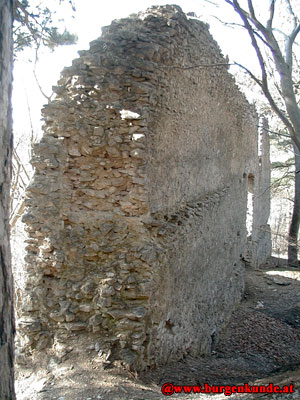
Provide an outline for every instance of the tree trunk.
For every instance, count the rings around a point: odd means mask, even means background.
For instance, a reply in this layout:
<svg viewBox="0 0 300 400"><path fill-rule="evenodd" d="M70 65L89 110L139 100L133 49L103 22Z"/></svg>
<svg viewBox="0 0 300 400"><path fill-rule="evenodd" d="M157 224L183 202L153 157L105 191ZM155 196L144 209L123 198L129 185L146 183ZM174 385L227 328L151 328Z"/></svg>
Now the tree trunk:
<svg viewBox="0 0 300 400"><path fill-rule="evenodd" d="M299 266L298 259L298 236L300 221L300 155L299 151L295 145L294 146L295 170L295 185L293 211L292 217L289 229L288 244L288 265L293 266Z"/></svg>
<svg viewBox="0 0 300 400"><path fill-rule="evenodd" d="M11 163L12 138L11 119L11 96L12 74L12 26L13 0L0 0L0 262L1 266L0 273L0 400L15 400L14 385L14 372L13 367L14 353L13 349L14 329L13 298L13 287L11 269L9 237L9 206Z"/></svg>

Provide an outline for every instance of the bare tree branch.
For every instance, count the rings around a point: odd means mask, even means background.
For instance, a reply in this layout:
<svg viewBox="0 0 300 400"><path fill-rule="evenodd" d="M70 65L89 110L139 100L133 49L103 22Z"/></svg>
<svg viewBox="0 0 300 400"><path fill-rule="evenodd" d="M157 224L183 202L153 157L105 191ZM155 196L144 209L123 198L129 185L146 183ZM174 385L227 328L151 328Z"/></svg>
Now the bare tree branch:
<svg viewBox="0 0 300 400"><path fill-rule="evenodd" d="M252 2L252 0L248 0L248 6L250 13L251 19L253 19L253 20L257 21L254 9Z"/></svg>
<svg viewBox="0 0 300 400"><path fill-rule="evenodd" d="M293 54L292 48L295 40L300 31L300 24L298 24L294 29L290 36L287 38L286 45L286 61L290 69L292 70Z"/></svg>
<svg viewBox="0 0 300 400"><path fill-rule="evenodd" d="M294 30L297 26L299 22L297 17L296 14L295 14L290 0L286 0L287 6L288 11L293 18L294 22L294 28L293 28Z"/></svg>
<svg viewBox="0 0 300 400"><path fill-rule="evenodd" d="M271 0L269 11L269 18L267 22L267 29L270 30L272 29L272 25L274 17L275 9L275 0Z"/></svg>
<svg viewBox="0 0 300 400"><path fill-rule="evenodd" d="M36 72L36 68L34 66L33 73L34 77L38 87L42 95L46 98L48 102L50 102L52 97L53 93L49 96L45 93L42 87L39 82Z"/></svg>
<svg viewBox="0 0 300 400"><path fill-rule="evenodd" d="M14 10L16 15L16 10L19 9L23 12L24 16L24 17L23 21L35 41L38 41L39 37L38 33L33 29L30 23L30 19L33 19L36 24L39 25L39 24L34 15L30 14L27 10L19 0L15 0L14 5Z"/></svg>
<svg viewBox="0 0 300 400"><path fill-rule="evenodd" d="M282 121L285 125L286 126L291 128L289 129L293 129L293 128L288 119L285 115L283 110L280 110L272 96L268 88L268 85L265 85L263 81L259 80L249 69L242 65L236 62L233 64L238 66L247 72L250 76L261 88L264 94L273 110L276 114Z"/></svg>
<svg viewBox="0 0 300 400"><path fill-rule="evenodd" d="M241 18L248 32L251 39L252 45L254 47L261 70L262 76L261 82L256 76L254 80L259 84L271 106L274 111L286 126L293 141L299 150L300 148L300 110L299 110L293 87L291 75L291 69L283 56L278 43L275 38L271 27L268 29L257 20L254 10L252 0L248 0L249 12L241 8L238 0L223 0L232 6ZM268 44L272 54L277 71L280 76L280 80L282 95L285 104L287 115L286 115L279 109L270 92L268 85L268 78L264 58L256 39L253 27L251 23L255 26L257 30L261 33ZM299 32L298 25L290 37L290 48L292 51L292 46L296 37ZM271 10L274 17L275 9L275 1L274 3L274 11ZM253 79L253 74L251 75Z"/></svg>
<svg viewBox="0 0 300 400"><path fill-rule="evenodd" d="M284 134L280 132L268 129L267 127L266 129L264 125L259 125L258 128L263 129L265 132L274 134L280 136L288 138L290 138L290 136L286 134Z"/></svg>
<svg viewBox="0 0 300 400"><path fill-rule="evenodd" d="M249 22L250 17L248 13L240 7L238 1L234 0L232 2L229 0L225 0L225 1L233 6L240 16L247 31L251 39L252 44L254 48L258 59L262 74L262 81L266 82L265 84L267 85L267 79L266 81L267 75L264 60L260 49L256 39L254 31ZM251 0L247 1L251 3L252 6L252 4ZM255 14L253 14L254 16L255 18Z"/></svg>
<svg viewBox="0 0 300 400"><path fill-rule="evenodd" d="M251 21L256 27L259 31L263 33L263 34L266 33L267 29L256 17L253 5L252 0L248 0L248 5L250 13L250 17L249 15L246 11L241 8L237 0L233 0L234 4L236 4L240 11L244 13L245 17Z"/></svg>
<svg viewBox="0 0 300 400"><path fill-rule="evenodd" d="M225 26L229 26L227 27L233 28L237 27L245 29L243 28L245 28L243 24L240 24L231 22L227 22L222 20L218 17L214 15L210 16L215 19L219 22L223 24Z"/></svg>

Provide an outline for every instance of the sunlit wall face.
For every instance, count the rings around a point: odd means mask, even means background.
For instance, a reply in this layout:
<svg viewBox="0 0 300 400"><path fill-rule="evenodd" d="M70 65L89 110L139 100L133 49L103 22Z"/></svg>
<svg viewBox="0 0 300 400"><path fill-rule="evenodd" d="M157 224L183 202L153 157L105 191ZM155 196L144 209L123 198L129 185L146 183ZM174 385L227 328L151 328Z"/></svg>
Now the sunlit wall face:
<svg viewBox="0 0 300 400"><path fill-rule="evenodd" d="M76 13L73 13L67 2L55 7L57 12L54 22L58 24L63 31L65 27L70 31L76 33L78 37L77 45L57 47L54 51L41 47L38 54L38 61L35 67L38 85L33 73L33 69L36 56L34 47L19 53L15 62L14 73L13 113L15 138L16 142L23 140L32 130L38 138L41 134L40 112L42 105L48 102L39 89L38 83L46 95L50 97L52 93L52 86L56 83L63 68L71 64L72 60L77 57L78 50L87 49L90 42L101 35L101 27L110 24L113 19L118 19L143 10L152 5L164 5L167 1L135 0L128 2L117 0L104 3L98 0L76 0ZM225 27L220 21L238 21L237 17L229 6L222 1L186 0L179 0L175 2L187 13L193 11L195 15L205 22L209 23L211 32L221 48L224 55L228 54L229 58L242 62L252 63L251 58L252 48L246 33L241 32L237 35L236 30ZM34 0L31 4L39 3ZM60 18L65 20L60 22Z"/></svg>

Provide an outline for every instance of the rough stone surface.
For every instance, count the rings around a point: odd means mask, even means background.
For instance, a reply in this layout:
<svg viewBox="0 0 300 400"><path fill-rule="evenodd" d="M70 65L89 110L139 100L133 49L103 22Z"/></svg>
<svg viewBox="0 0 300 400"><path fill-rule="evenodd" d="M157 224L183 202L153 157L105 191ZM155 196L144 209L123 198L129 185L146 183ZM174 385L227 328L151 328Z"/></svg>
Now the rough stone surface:
<svg viewBox="0 0 300 400"><path fill-rule="evenodd" d="M252 267L257 267L261 264L266 262L272 252L271 235L271 229L268 221L270 214L270 203L271 175L270 152L269 138L267 132L268 128L267 121L263 120L262 123L262 128L259 133L259 139L258 143L259 147L259 161L254 178L253 218L252 223L253 223L251 236L248 240L249 249L251 254L250 263Z"/></svg>
<svg viewBox="0 0 300 400"><path fill-rule="evenodd" d="M58 348L66 343L70 335L87 335L87 341L97 339L100 351L107 354L107 359L119 357L132 368L139 369L181 358L186 354L208 354L241 297L247 240L246 223L248 174L256 174L258 166L256 115L236 87L218 47L210 35L206 25L196 20L189 20L178 6L151 7L144 13L114 22L103 30L103 34L64 71L55 89L57 96L43 111L45 121L43 138L36 146L32 162L36 169L34 179L27 192L27 210L24 217L29 235L26 260L26 291L20 323L24 332L24 346L32 350L52 346Z"/></svg>

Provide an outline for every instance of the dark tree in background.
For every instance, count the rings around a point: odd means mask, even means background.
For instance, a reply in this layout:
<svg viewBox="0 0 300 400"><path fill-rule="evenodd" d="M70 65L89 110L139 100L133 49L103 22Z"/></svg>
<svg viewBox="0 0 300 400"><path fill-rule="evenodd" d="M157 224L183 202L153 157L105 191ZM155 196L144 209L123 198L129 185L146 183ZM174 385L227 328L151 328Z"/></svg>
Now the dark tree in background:
<svg viewBox="0 0 300 400"><path fill-rule="evenodd" d="M15 332L13 302L13 286L9 237L9 216L12 146L12 127L11 104L13 55L13 46L15 54L27 47L33 47L36 51L35 63L37 60L37 52L41 46L46 46L52 49L59 45L73 44L77 38L66 29L62 32L56 27L53 18L56 12L48 8L43 1L33 8L27 0L0 0L0 262L1 266L0 275L0 400L15 400L14 381L14 349L13 345ZM72 0L67 0L72 10L76 11ZM57 6L64 0L56 0ZM55 1L50 1L51 5L55 6Z"/></svg>
<svg viewBox="0 0 300 400"><path fill-rule="evenodd" d="M0 261L1 265L0 276L0 400L15 400L14 385L14 378L13 361L14 353L13 349L14 331L13 294L13 288L11 268L9 237L9 207L10 185L12 142L11 99L12 71L12 34L13 4L13 0L0 0Z"/></svg>

